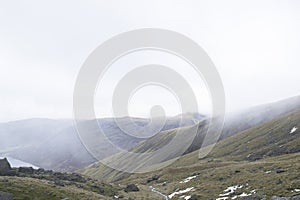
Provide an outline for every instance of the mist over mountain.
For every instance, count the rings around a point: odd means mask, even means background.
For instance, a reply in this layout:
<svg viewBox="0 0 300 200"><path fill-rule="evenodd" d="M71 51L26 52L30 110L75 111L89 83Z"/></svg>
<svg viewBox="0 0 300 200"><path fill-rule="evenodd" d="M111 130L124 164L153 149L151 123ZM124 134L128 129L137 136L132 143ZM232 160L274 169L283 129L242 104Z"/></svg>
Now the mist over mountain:
<svg viewBox="0 0 300 200"><path fill-rule="evenodd" d="M0 127L0 137L4 139L0 141L0 154L14 157L47 169L51 169L61 171L73 171L84 167L92 163L97 161L87 150L81 141L76 129L76 126L72 120L29 119L31 120L25 120L6 123L2 123ZM123 132L113 118L98 119L101 123L101 127L107 138L118 146L124 149L129 149L145 139L134 137ZM181 126L189 126L195 124L205 116L197 114L185 114L181 122L179 116L168 119L162 129L162 131L172 129ZM149 123L149 119L124 117L120 120L122 124L130 129L133 123L143 127ZM100 131L99 127L94 125L91 120L81 121L86 128L86 131L96 133ZM104 149L109 145L102 141L96 141L99 142L99 147ZM106 152L106 156L112 155L113 151L107 148Z"/></svg>
<svg viewBox="0 0 300 200"><path fill-rule="evenodd" d="M48 169L63 171L72 171L80 169L97 161L95 157L89 153L83 144L77 132L75 124L72 120L31 119L24 120L0 124L0 144L1 154L10 156L33 164ZM165 137L164 131L170 130L179 127L187 127L186 133L188 131L188 127L199 123L198 128L198 132L192 144L185 153L191 152L200 148L208 127L209 118L198 114L186 114L183 118L182 124L180 124L179 116L173 118L169 118L159 134L156 135L148 140L144 138L137 138L123 132L113 118L98 119L98 123L101 119L101 127L109 140L119 147L126 150L132 148L139 143L140 149L156 149L168 142L172 137ZM235 134L273 119L300 108L300 96L285 100L255 107L236 113L230 114L226 116L223 131L219 139L221 140ZM124 117L120 120L122 124L130 130L133 122L141 127L145 126L149 123L149 119ZM99 132L99 126L94 127L93 121L82 121L87 128L86 130L90 132ZM106 157L112 156L115 152L108 149L105 153ZM98 140L100 149L105 149L107 144ZM178 155L175 152L174 156Z"/></svg>

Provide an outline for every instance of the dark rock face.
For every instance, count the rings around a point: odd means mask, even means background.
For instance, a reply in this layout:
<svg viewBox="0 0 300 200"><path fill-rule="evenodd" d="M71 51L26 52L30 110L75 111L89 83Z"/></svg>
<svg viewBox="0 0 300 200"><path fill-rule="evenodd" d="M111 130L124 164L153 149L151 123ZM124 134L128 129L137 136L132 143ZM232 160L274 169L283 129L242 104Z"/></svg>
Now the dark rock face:
<svg viewBox="0 0 300 200"><path fill-rule="evenodd" d="M14 169L12 169L9 163L5 157L4 159L0 159L0 176L14 176L16 173Z"/></svg>
<svg viewBox="0 0 300 200"><path fill-rule="evenodd" d="M0 199L3 200L12 200L13 199L13 195L11 193L3 192L0 191Z"/></svg>
<svg viewBox="0 0 300 200"><path fill-rule="evenodd" d="M11 173L12 169L7 159L5 157L4 159L0 159L0 175L7 175Z"/></svg>
<svg viewBox="0 0 300 200"><path fill-rule="evenodd" d="M139 191L139 188L134 184L128 184L126 188L123 190L126 192L135 192Z"/></svg>
<svg viewBox="0 0 300 200"><path fill-rule="evenodd" d="M72 182L83 183L87 182L87 179L79 174L75 173L70 173L54 172L51 170L46 170L42 168L36 169L31 168L33 167L27 167L11 168L10 164L6 158L0 160L0 176L8 176L27 177L31 177L53 181L55 185L62 186L63 186L67 183L64 182ZM2 200L1 197L0 200Z"/></svg>

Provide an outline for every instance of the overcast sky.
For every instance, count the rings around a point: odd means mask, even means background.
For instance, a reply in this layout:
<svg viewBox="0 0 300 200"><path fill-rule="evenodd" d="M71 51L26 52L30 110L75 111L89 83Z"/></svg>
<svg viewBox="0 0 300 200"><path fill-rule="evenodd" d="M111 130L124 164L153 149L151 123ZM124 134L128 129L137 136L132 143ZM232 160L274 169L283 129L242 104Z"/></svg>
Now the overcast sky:
<svg viewBox="0 0 300 200"><path fill-rule="evenodd" d="M225 89L226 94L227 110L231 111L295 96L300 94L300 35L300 0L251 0L247 1L235 0L180 0L121 0L117 1L91 0L76 1L56 0L49 1L31 0L22 1L12 0L0 0L0 121L6 121L36 117L59 118L67 118L72 117L73 91L75 80L81 66L90 53L100 44L113 36L123 32L141 28L163 28L179 32L189 37L198 43L208 54L215 64L221 76ZM167 114L171 115L180 112L174 97L160 88L149 87L134 96L130 105L130 114L138 116L147 116L152 103L166 105ZM170 55L157 55L154 51L147 54L136 54L122 60L115 65L115 69L122 65L143 64L150 62L171 64L175 68L182 69L184 64L174 58L163 58ZM210 104L201 80L193 79L193 71L183 70L186 74L201 101L202 106L200 111L207 112ZM103 99L97 100L95 106L99 117L110 116L109 93L100 95ZM118 70L112 70L111 74L106 77L107 87L112 87L119 78ZM155 100L148 100L156 95Z"/></svg>

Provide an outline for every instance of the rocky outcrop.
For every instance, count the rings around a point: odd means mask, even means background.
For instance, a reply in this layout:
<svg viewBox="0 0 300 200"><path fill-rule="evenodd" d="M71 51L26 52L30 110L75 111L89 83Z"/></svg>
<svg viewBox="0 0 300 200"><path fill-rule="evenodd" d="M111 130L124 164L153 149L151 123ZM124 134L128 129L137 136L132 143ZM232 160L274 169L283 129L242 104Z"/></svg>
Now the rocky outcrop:
<svg viewBox="0 0 300 200"><path fill-rule="evenodd" d="M153 175L152 177L147 179L147 183L151 183L150 182L158 180L160 177L159 175Z"/></svg>
<svg viewBox="0 0 300 200"><path fill-rule="evenodd" d="M87 179L79 174L75 173L73 173L53 172L52 170L45 170L41 168L39 169L34 169L31 167L26 167L12 168L6 158L2 159L0 159L0 176L12 176L25 177L29 177L41 179L44 179L52 181L57 185L61 186L65 185L63 181L70 182L84 183L88 180ZM2 200L1 197L0 200Z"/></svg>
<svg viewBox="0 0 300 200"><path fill-rule="evenodd" d="M13 199L13 195L10 193L0 191L0 199L3 200L12 200Z"/></svg>
<svg viewBox="0 0 300 200"><path fill-rule="evenodd" d="M31 167L19 167L18 170L19 173L29 174L33 174L35 170Z"/></svg>
<svg viewBox="0 0 300 200"><path fill-rule="evenodd" d="M86 179L79 174L75 173L69 173L55 172L54 174L53 172L53 177L56 179L64 180L74 182L85 183L86 181Z"/></svg>
<svg viewBox="0 0 300 200"><path fill-rule="evenodd" d="M139 188L134 184L128 184L126 188L123 190L126 192L135 192L139 191Z"/></svg>
<svg viewBox="0 0 300 200"><path fill-rule="evenodd" d="M5 157L4 159L0 159L0 175L4 176L7 175L11 174L12 169L7 159Z"/></svg>
<svg viewBox="0 0 300 200"><path fill-rule="evenodd" d="M291 197L279 197L275 196L270 199L273 200L300 200L300 195L295 195Z"/></svg>

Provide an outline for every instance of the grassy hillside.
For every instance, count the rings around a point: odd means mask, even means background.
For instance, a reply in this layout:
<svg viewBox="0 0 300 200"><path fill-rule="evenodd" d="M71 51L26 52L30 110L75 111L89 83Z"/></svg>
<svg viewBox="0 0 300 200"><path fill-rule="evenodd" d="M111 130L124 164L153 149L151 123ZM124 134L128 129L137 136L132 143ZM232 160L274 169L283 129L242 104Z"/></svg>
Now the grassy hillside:
<svg viewBox="0 0 300 200"><path fill-rule="evenodd" d="M223 140L216 145L211 153L204 159L198 159L198 150L181 157L169 166L158 171L142 174L124 174L96 164L82 171L84 173L96 176L104 172L108 173L104 176L110 180L117 176L116 183L123 185L130 183L138 184L142 188L150 190L150 185L165 195L170 195L176 191L183 190L194 187L190 191L180 195L192 196L193 195L199 199L216 198L221 198L221 196L228 187L239 185L240 188L225 197L237 197L242 194L254 194L261 197L260 199L265 196L268 200L271 196L290 196L300 194L300 134L299 129L294 129L300 127L300 111L295 111L259 126L250 129ZM159 179L151 182L146 181L154 175L160 175ZM184 182L184 178L193 177L190 181ZM179 195L175 194L174 199L178 199ZM132 194L137 195L138 193Z"/></svg>
<svg viewBox="0 0 300 200"><path fill-rule="evenodd" d="M38 200L42 199L49 200L55 199L60 200L64 198L75 199L86 199L90 198L95 199L111 199L111 197L101 195L91 191L81 188L74 186L75 185L60 187L62 186L57 186L48 181L30 178L10 177L0 176L0 191L12 193L15 200Z"/></svg>
<svg viewBox="0 0 300 200"><path fill-rule="evenodd" d="M291 133L294 127L296 128L300 127L300 111L296 111L289 114L279 118L271 121L259 126L245 131L239 134L232 137L219 142L213 150L210 155L212 157L224 157L231 160L248 160L252 161L268 157L291 153L300 152L300 133L299 129L296 129L295 132Z"/></svg>

